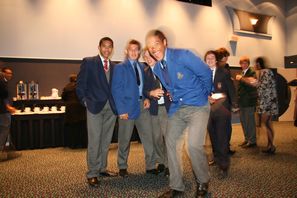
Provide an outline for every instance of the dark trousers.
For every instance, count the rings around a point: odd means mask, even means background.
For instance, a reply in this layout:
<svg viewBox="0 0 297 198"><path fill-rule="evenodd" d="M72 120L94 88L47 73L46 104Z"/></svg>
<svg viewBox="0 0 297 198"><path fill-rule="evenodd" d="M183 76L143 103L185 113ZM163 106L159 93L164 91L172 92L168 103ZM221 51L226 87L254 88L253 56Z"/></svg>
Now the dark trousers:
<svg viewBox="0 0 297 198"><path fill-rule="evenodd" d="M230 127L231 129L232 127L230 126L231 122L231 115L216 115L212 112L210 115L208 123L208 130L210 138L212 144L212 148L214 157L214 160L222 170L225 170L229 168L230 160L228 153L229 149L229 140L231 133Z"/></svg>

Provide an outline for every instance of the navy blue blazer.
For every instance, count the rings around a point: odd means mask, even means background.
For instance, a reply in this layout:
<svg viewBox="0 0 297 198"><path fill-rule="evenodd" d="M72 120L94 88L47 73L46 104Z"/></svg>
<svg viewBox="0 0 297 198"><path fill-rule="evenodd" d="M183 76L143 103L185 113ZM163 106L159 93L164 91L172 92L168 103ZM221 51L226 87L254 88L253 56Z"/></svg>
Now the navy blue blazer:
<svg viewBox="0 0 297 198"><path fill-rule="evenodd" d="M235 91L235 87L232 80L230 73L228 70L222 67L217 67L215 73L213 85L214 89L213 88L213 93L222 93L226 95L226 98L218 100L217 105L216 103L211 106L212 113L215 113L216 116L227 115L231 115L231 108L237 106L236 96Z"/></svg>
<svg viewBox="0 0 297 198"><path fill-rule="evenodd" d="M103 66L102 62L99 55L96 56L84 58L81 65L79 75L78 73L76 92L78 97L80 101L91 113L96 114L100 112L108 100L112 110L116 115L116 110L115 105L111 91L111 84L113 76L113 71L114 65L110 60L110 79L108 83Z"/></svg>
<svg viewBox="0 0 297 198"><path fill-rule="evenodd" d="M138 85L137 84L135 72L129 60L127 58L125 61L116 65L114 69L114 73L113 77L111 90L114 97L115 102L118 114L119 115L123 114L128 113L129 119L136 119L139 117L140 113L140 109L139 98L140 98ZM144 65L138 62L138 64L140 67L141 71L142 79L144 79Z"/></svg>
<svg viewBox="0 0 297 198"><path fill-rule="evenodd" d="M150 96L149 93L151 91L155 89L161 88L159 79L156 77L154 75L151 68L148 66L146 66L144 70L144 88L143 93L145 97L150 99L150 108L149 108L151 116L152 115L158 115L158 99ZM165 92L164 97L165 106L167 111L169 110L170 105L170 101L169 96L166 94L167 92L162 85L162 88L164 91Z"/></svg>
<svg viewBox="0 0 297 198"><path fill-rule="evenodd" d="M157 62L153 70L153 71L159 78L166 90L169 91L172 98L172 100L169 111L169 116L173 115L182 105L197 106L205 106L208 102L208 97L211 92L212 82L211 71L207 65L197 56L189 50L182 49L178 49L166 48L166 60L169 74L171 82L171 86L167 86L163 77L161 69L161 61Z"/></svg>

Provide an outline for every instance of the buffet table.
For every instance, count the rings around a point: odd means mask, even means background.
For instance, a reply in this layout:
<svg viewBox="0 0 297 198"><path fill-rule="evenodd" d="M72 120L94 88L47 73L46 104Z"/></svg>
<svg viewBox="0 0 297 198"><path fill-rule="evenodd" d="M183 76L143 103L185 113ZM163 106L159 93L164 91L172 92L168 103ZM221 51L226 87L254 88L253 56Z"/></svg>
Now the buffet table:
<svg viewBox="0 0 297 198"><path fill-rule="evenodd" d="M17 150L46 148L51 147L59 147L82 148L87 147L87 131L85 122L80 124L82 126L77 126L80 132L67 134L64 129L64 125L65 109L60 108L64 106L63 100L18 100L13 102L13 106L15 106L19 111L12 116L11 127L11 139ZM113 143L117 142L118 134L118 122L116 122L112 139ZM139 141L139 136L135 127L130 141ZM54 111L52 107L56 107ZM39 111L35 111L37 107Z"/></svg>
<svg viewBox="0 0 297 198"><path fill-rule="evenodd" d="M12 140L17 150L30 149L34 149L52 147L58 147L64 145L64 112L60 111L61 112L54 112L24 113L20 113L12 115L11 130L11 134Z"/></svg>

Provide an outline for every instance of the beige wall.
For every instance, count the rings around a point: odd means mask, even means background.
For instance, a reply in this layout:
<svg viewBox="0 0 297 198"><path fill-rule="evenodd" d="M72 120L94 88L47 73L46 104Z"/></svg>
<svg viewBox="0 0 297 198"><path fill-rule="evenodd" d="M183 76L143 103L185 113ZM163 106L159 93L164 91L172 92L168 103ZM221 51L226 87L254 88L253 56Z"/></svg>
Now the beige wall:
<svg viewBox="0 0 297 198"><path fill-rule="evenodd" d="M99 38L106 35L112 37L115 42L114 60L120 60L124 58L123 52L128 39L134 38L144 42L144 38L147 31L153 28L160 28L167 33L170 46L192 49L202 56L207 50L223 46L231 50L230 41L233 34L232 24L226 6L231 6L239 9L276 16L271 26L272 39L264 39L251 36L239 36L229 63L233 65L238 65L238 60L241 55L249 55L252 59L259 55L266 56L271 60L273 67L283 67L283 57L285 53L285 24L284 5L283 1L272 0L268 1L244 0L213 0L213 6L209 7L169 0L56 0L38 1L0 0L0 56L59 58L79 59L97 53L97 47Z"/></svg>

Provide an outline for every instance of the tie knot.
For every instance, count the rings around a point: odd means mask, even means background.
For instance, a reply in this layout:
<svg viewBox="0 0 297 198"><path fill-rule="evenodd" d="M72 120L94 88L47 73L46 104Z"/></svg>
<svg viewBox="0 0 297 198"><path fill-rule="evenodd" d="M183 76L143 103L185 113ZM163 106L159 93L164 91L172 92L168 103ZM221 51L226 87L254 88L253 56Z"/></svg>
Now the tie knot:
<svg viewBox="0 0 297 198"><path fill-rule="evenodd" d="M136 67L137 65L136 60L134 63L133 61L133 66Z"/></svg>
<svg viewBox="0 0 297 198"><path fill-rule="evenodd" d="M105 72L109 71L108 70L108 60L106 59L104 59L104 66L103 64Z"/></svg>
<svg viewBox="0 0 297 198"><path fill-rule="evenodd" d="M166 60L162 59L164 60L161 60L161 64L163 65L163 69L165 69L167 66Z"/></svg>

